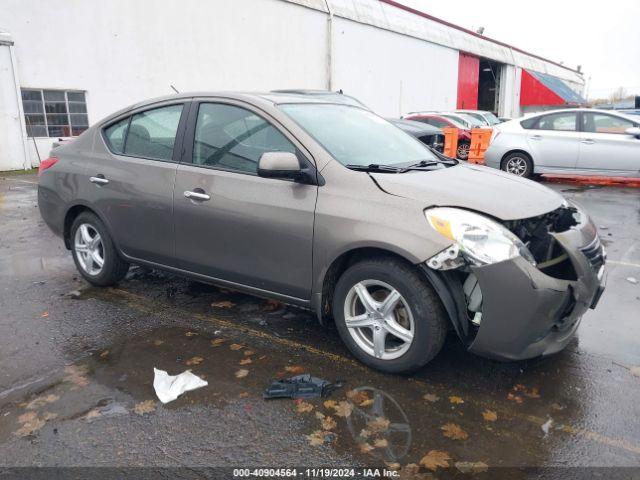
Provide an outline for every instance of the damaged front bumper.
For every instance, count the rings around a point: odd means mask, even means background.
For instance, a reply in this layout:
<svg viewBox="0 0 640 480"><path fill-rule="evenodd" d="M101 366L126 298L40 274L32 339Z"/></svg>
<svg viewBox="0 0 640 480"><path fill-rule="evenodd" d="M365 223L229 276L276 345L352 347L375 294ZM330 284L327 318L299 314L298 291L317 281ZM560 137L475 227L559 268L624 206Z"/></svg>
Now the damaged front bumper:
<svg viewBox="0 0 640 480"><path fill-rule="evenodd" d="M440 294L444 288L452 295L443 301L457 332L472 353L503 360L519 360L552 354L561 350L568 344L577 329L583 314L590 308L595 308L604 288L604 263L605 255L592 222L584 215L582 222L561 233L551 233L567 254L575 271L575 279L567 280L547 275L522 257L484 266L470 266L470 271L476 278L482 294L481 321L474 325L467 306L460 279L455 277L455 272L443 272L437 281L433 282L435 272L426 265L424 270Z"/></svg>

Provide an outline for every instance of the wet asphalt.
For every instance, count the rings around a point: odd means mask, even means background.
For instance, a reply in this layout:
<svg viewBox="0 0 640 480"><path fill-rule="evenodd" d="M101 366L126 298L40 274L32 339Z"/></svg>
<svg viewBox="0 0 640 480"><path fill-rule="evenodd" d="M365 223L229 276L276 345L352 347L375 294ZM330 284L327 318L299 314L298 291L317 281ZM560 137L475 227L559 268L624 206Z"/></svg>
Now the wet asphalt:
<svg viewBox="0 0 640 480"><path fill-rule="evenodd" d="M302 310L147 269L135 267L116 288L93 288L80 278L69 253L41 220L37 207L37 177L31 175L0 176L0 467L31 466L127 466L180 467L189 471L207 466L376 466L403 469L402 477L433 472L437 458L450 476L524 478L533 476L530 467L551 467L566 478L583 478L587 467L626 467L613 470L589 470L603 477L640 478L640 376L633 367L640 366L640 282L640 234L640 189L552 184L548 185L586 208L598 226L608 252L607 288L597 309L586 313L576 339L562 352L551 357L516 363L499 363L468 354L451 334L438 357L416 374L407 377L379 374L356 362L341 344L335 329L319 327L313 315ZM291 400L262 400L262 392L271 380L302 372L345 384L328 398L299 403ZM175 375L189 368L210 384L163 406L157 399L152 386L154 366Z"/></svg>

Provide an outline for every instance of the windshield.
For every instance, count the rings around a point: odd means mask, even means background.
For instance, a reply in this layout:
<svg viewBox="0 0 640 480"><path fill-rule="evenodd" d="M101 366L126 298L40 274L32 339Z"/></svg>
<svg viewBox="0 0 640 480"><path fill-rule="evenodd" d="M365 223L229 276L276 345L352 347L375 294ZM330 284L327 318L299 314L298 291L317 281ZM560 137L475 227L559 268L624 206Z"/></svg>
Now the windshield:
<svg viewBox="0 0 640 480"><path fill-rule="evenodd" d="M278 106L318 142L338 161L344 165L390 165L399 166L423 161L438 161L437 157L422 143L382 118L369 111L344 105L307 103L305 104L285 104Z"/></svg>

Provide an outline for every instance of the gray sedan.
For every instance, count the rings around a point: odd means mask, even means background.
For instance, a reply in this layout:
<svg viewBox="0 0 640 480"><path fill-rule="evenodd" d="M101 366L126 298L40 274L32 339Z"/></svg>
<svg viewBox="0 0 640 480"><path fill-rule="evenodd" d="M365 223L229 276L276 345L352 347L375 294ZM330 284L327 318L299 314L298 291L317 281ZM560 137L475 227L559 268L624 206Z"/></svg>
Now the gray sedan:
<svg viewBox="0 0 640 480"><path fill-rule="evenodd" d="M40 212L51 229L62 237L82 276L94 286L108 286L122 280L131 264L144 265L311 309L323 324L331 320L353 355L366 364L386 372L408 372L428 363L442 347L448 330L454 330L466 348L475 353L503 359L522 359L555 353L568 344L585 312L599 301L605 256L594 225L581 208L540 184L436 155L419 141L368 110L355 105L293 93L248 94L196 93L176 95L133 105L97 123L73 142L59 147L41 164L38 197Z"/></svg>
<svg viewBox="0 0 640 480"><path fill-rule="evenodd" d="M640 177L640 122L638 118L614 112L589 109L568 109L542 113L522 119L514 120L495 126L490 145L485 154L485 162L487 166L500 169L522 177L530 177L535 174L547 173L581 175L594 175L636 177Z"/></svg>

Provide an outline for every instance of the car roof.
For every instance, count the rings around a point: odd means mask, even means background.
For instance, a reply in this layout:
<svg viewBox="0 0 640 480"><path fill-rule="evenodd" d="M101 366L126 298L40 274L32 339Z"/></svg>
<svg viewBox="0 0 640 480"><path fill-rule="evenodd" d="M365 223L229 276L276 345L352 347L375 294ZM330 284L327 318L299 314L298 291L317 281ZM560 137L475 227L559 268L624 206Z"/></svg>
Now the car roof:
<svg viewBox="0 0 640 480"><path fill-rule="evenodd" d="M130 111L161 103L169 102L175 100L184 100L192 98L220 98L242 100L252 104L261 104L268 103L273 105L294 103L349 105L360 108L368 108L355 98L335 92L316 90L281 90L283 91L260 92L214 91L197 91L177 93L144 100L128 106L115 112L97 123L103 124Z"/></svg>

